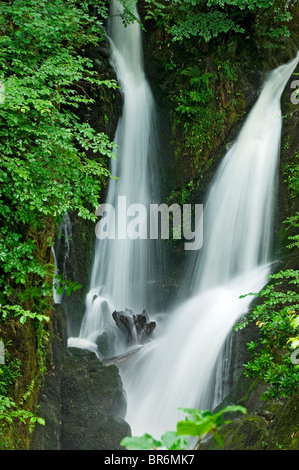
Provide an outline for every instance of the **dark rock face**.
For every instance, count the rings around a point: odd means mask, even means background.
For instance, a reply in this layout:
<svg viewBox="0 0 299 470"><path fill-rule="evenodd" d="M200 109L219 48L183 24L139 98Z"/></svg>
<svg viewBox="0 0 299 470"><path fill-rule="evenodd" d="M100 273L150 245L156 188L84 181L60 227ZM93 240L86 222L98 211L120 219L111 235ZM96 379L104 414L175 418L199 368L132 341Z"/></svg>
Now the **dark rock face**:
<svg viewBox="0 0 299 470"><path fill-rule="evenodd" d="M248 409L248 414L238 418L231 417L232 421L224 426L220 431L224 446L222 449L213 437L208 445L207 450L299 450L298 423L299 415L298 400L298 396L294 396L280 401L276 400L271 402L264 402L260 399L262 386L260 383L250 394L248 398L241 404Z"/></svg>
<svg viewBox="0 0 299 470"><path fill-rule="evenodd" d="M64 308L60 305L56 304L51 317L52 335L51 348L52 356L49 360L49 365L47 373L45 375L45 382L40 394L38 415L45 419L46 426L37 426L34 431L31 441L30 448L33 450L60 450L60 444L61 410L62 405L61 400L61 385L63 370L63 365L67 348L66 321L66 316Z"/></svg>
<svg viewBox="0 0 299 470"><path fill-rule="evenodd" d="M121 448L119 444L122 438L131 434L129 425L125 422L126 404L125 394L117 367L113 365L105 367L92 352L81 350L79 355L73 348L71 353L67 348L65 311L60 305L56 305L52 319L53 329L51 365L45 378L45 383L39 401L39 416L43 417L46 422L45 426L37 426L33 434L30 446L31 450L113 450Z"/></svg>
<svg viewBox="0 0 299 470"><path fill-rule="evenodd" d="M134 314L130 309L126 309L126 311L121 311L119 312L115 311L111 314L118 328L123 332L126 337L126 341L128 346L136 344L143 344L149 340L156 326L155 322L151 321L146 311L144 309L141 314Z"/></svg>
<svg viewBox="0 0 299 470"><path fill-rule="evenodd" d="M130 429L127 423L123 420L126 410L126 403L121 381L117 368L113 366L104 367L93 352L82 357L70 355L65 359L63 378L61 390L62 394L62 412L61 445L62 450L108 450L121 448L118 443L125 436L130 434Z"/></svg>
<svg viewBox="0 0 299 470"><path fill-rule="evenodd" d="M226 425L220 433L224 443L224 450L262 450L266 437L266 422L261 416L250 416L243 418L239 418ZM220 448L218 444L213 440L208 450L219 450Z"/></svg>

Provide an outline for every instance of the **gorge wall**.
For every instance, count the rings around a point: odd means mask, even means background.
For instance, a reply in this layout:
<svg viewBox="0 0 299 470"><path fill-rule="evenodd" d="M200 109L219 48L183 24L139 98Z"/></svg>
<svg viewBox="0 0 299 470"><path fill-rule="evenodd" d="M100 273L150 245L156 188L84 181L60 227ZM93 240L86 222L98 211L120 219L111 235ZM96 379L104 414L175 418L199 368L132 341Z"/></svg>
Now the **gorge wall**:
<svg viewBox="0 0 299 470"><path fill-rule="evenodd" d="M224 37L221 44L209 43L201 50L194 49L194 55L186 58L180 45L172 43L165 35L162 25L158 26L153 19L146 19L147 2L140 1L140 11L146 30L144 34L145 67L157 104L161 143L162 200L167 203L179 202L202 203L215 169L227 148L236 136L245 116L254 103L268 71L292 58L299 47L299 6L294 6L294 18L288 26L291 32L290 38L279 39L274 49L264 49L255 36L245 38ZM65 277L83 287L70 295L63 294L62 306L54 305L49 328L50 338L46 371L42 386L32 397L31 409L38 405L38 414L46 420L45 426L37 425L32 436L21 431L21 441L15 445L24 448L45 450L98 449L118 449L121 438L131 433L125 418L125 394L116 365L104 367L94 354L67 349L67 337L78 334L85 307L85 295L88 290L95 236L93 223L81 219L73 212L70 216L72 231L71 240L66 240L63 235L56 240L58 269L64 270ZM236 362L232 364L232 390L225 403L240 403L248 408L249 415L231 424L224 438L228 449L262 449L268 439L268 449L275 448L275 437L281 432L280 442L288 449L299 448L299 443L295 428L299 413L295 399L265 405L260 399L265 384L242 379L242 364L249 358L245 345L258 332L253 328L249 331L237 333L234 343ZM294 268L298 267L298 255L285 249L287 234L281 223L294 211L294 201L290 196L283 169L287 163L293 162L299 151L298 138L298 106L291 103L291 78L282 98L283 113L285 117L283 127L279 193L276 220L277 234L275 248L282 267ZM184 118L176 112L180 91L190 93L189 83L180 72L198 64L201 74L211 74L210 95L203 114L201 109L195 114L192 132L197 137L190 141L186 131ZM88 109L83 106L79 111L80 117L94 123L95 128L113 138L121 110L122 98L118 90L94 91L95 104ZM168 264L163 286L166 300L169 305L181 279L181 270L187 256L180 241L168 241L166 245ZM19 383L20 395L24 394L35 372L34 359L35 343L29 323L26 333L11 332L11 337L17 337L19 350L30 350L30 360L25 361L28 374ZM100 48L91 47L88 53L103 78L115 76L109 62L108 42ZM210 138L206 136L205 119L212 132ZM67 244L70 248L67 260L65 256ZM237 438L241 426L242 440ZM216 448L216 444L211 442L210 449ZM100 199L104 201L104 189Z"/></svg>

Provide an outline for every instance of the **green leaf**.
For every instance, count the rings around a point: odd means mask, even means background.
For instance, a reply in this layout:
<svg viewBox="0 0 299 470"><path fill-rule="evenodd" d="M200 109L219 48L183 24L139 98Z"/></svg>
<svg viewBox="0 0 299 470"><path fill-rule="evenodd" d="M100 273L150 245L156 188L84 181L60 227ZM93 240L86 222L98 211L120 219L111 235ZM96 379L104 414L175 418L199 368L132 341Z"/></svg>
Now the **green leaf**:
<svg viewBox="0 0 299 470"><path fill-rule="evenodd" d="M162 445L161 441L159 441L155 440L152 436L148 434L144 434L143 436L137 437L125 437L120 443L121 445L125 447L129 450L144 450L155 449L161 447L162 447Z"/></svg>
<svg viewBox="0 0 299 470"><path fill-rule="evenodd" d="M238 405L228 405L220 411L217 415L221 415L225 413L236 412L240 412L244 414L247 414L247 410L245 407Z"/></svg>
<svg viewBox="0 0 299 470"><path fill-rule="evenodd" d="M169 431L162 435L161 440L162 445L167 449L172 450L177 450L188 449L189 447L189 443L186 437L180 436L177 432L173 431Z"/></svg>
<svg viewBox="0 0 299 470"><path fill-rule="evenodd" d="M207 416L209 416L212 414L210 410L202 410L190 408L179 408L179 410L181 410L186 413L190 415L195 419L200 420Z"/></svg>
<svg viewBox="0 0 299 470"><path fill-rule="evenodd" d="M198 423L193 421L184 420L186 421L179 421L177 424L177 431L179 435L188 435L196 437L199 437L206 434L207 433L211 430L211 426L209 422L205 421L201 422L203 423Z"/></svg>
<svg viewBox="0 0 299 470"><path fill-rule="evenodd" d="M295 316L297 317L291 318L290 322L293 328L298 328L299 326L299 315Z"/></svg>

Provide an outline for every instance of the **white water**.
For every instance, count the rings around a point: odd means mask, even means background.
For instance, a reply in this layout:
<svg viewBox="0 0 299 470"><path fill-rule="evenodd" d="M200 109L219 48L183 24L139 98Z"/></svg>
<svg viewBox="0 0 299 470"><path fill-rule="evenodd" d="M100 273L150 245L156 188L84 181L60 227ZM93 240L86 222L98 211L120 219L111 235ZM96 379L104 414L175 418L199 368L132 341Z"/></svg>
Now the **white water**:
<svg viewBox="0 0 299 470"><path fill-rule="evenodd" d="M185 272L186 286L182 287L179 303L159 337L144 347L134 359L120 369L128 399L128 413L126 418L132 428L133 434L151 433L158 437L166 430L175 429L175 424L180 415L177 407L212 407L219 398L218 390L214 389L215 369L221 374L223 361L222 352L226 340L240 316L247 312L251 298L239 299L240 294L259 291L265 284L271 267L271 235L273 228L273 210L275 202L275 181L279 153L281 125L280 96L298 60L299 55L294 61L275 70L269 77L238 138L223 160L212 184L207 202L204 206L204 247ZM152 128L153 100L143 72L140 29L137 23L124 28L116 14L119 4L114 1L110 28L108 32L111 40L112 60L124 93L124 108L115 139L118 146L117 157L111 171L120 179L110 183L107 202L116 207L118 196L126 196L128 205L134 203L146 205L154 200L150 184L155 171L152 159ZM151 304L147 294L151 280L155 279L154 269L156 261L148 249L148 240L102 240L97 242L90 291L87 297L86 308L79 339L71 339L69 344L83 344L92 349L100 332L109 332L112 353L122 352L124 346L111 315L114 309L132 308L137 313Z"/></svg>
<svg viewBox="0 0 299 470"><path fill-rule="evenodd" d="M146 432L152 433L156 437L160 437L166 430L175 430L177 420L184 415L178 411L178 407L208 409L214 406L213 372L218 360L221 361L220 352L237 319L247 311L251 298L238 299L241 294L251 291L259 291L266 282L269 266L263 266L246 276L242 276L227 284L207 291L190 299L177 308L167 326L166 331L161 337L144 348L134 362L121 369L122 377L127 395L128 403L127 420L131 426L133 435L140 435Z"/></svg>
<svg viewBox="0 0 299 470"><path fill-rule="evenodd" d="M276 192L276 174L279 154L282 118L280 108L280 99L287 82L299 59L299 53L296 59L272 72L265 83L258 100L248 117L236 141L225 157L216 174L204 209L204 247L187 270L186 277L187 281L181 292L182 299L191 292L192 297L178 306L171 316L165 333L141 352L134 362L122 368L122 376L128 398L128 409L127 420L132 428L133 436L148 432L158 437L167 430L175 430L175 424L182 414L176 410L180 407L212 408L220 398L218 384L223 374L223 360L222 353L224 345L238 319L247 313L252 297L238 298L243 294L260 291L266 283L271 267L269 263L273 228L273 214ZM215 387L215 370L221 376L217 378Z"/></svg>
<svg viewBox="0 0 299 470"><path fill-rule="evenodd" d="M273 213L276 200L276 182L282 121L280 105L280 97L292 72L299 60L298 56L293 61L276 69L268 76L258 100L248 116L238 137L224 158L214 178L205 207L204 216L204 247L190 265L186 277L186 284L192 292L202 291L213 286L225 283L236 275L246 273L258 266L271 260L271 246L273 230Z"/></svg>
<svg viewBox="0 0 299 470"><path fill-rule="evenodd" d="M127 207L133 204L141 204L145 207L154 202L159 188L157 171L155 167L157 154L155 137L154 100L143 70L141 30L137 22L124 27L121 17L122 6L115 0L112 4L108 32L112 54L111 61L117 74L117 78L122 90L124 100L122 117L119 121L115 137L117 158L112 161L111 173L119 179L110 181L106 204L110 204L115 209L116 221L116 228L124 239L120 239L116 234L115 240L105 239L96 241L95 254L90 287L86 302L86 310L79 337L94 342L98 336L104 332L109 335L110 349L111 354L121 353L125 347L122 334L116 327L111 314L115 310L132 309L136 315L145 309L150 311L155 308L155 299L148 294L150 288L154 288L155 274L157 263L155 256L156 247L146 239L133 240L126 236L126 209L118 208L119 196L124 200Z"/></svg>
<svg viewBox="0 0 299 470"><path fill-rule="evenodd" d="M66 271L66 267L70 254L71 249L72 231L72 226L70 218L67 212L64 216L62 221L59 226L58 231L58 246L56 250L58 254L60 250L60 238L63 237L64 245L64 255L62 265L58 268L58 264L55 250L52 246L52 251L54 259L55 265L53 283L53 297L54 303L58 304L62 303L64 292L58 293L57 290L59 288L59 284L55 276L61 275L62 279L67 279Z"/></svg>

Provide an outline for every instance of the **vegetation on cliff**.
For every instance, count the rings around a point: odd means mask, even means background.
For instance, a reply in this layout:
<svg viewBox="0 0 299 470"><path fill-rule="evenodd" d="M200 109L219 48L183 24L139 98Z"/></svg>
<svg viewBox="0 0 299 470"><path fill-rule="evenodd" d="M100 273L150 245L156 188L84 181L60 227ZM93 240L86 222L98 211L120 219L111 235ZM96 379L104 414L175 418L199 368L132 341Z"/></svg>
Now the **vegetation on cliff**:
<svg viewBox="0 0 299 470"><path fill-rule="evenodd" d="M0 434L0 448L28 448L28 430L39 420L35 407L38 387L46 367L46 355L49 342L54 265L51 250L58 223L66 212L75 211L81 218L94 220L94 208L98 205L100 192L109 177L106 160L113 157L113 145L105 133L96 131L88 118L82 119L81 108L88 110L93 103L93 96L101 94L102 89L115 90L116 82L100 75L87 53L87 47L99 45L105 38L104 25L110 1L100 0L93 8L88 1L59 0L34 2L30 0L5 0L0 5L0 217L0 339L5 345L5 364L0 364ZM163 85L163 98L170 110L170 119L175 150L172 164L177 173L185 175L168 195L169 200L178 199L185 202L197 191L204 175L212 169L218 151L251 104L247 94L246 83L252 65L262 68L261 50L265 61L272 62L271 51L291 43L299 9L295 1L272 0L144 0L140 5L151 58L161 72L159 85ZM271 393L282 393L286 396L295 392L299 366L283 359L283 351L297 345L298 311L298 298L292 288L299 274L292 266L275 277L284 285L269 286L263 294L267 301L253 313L253 320L259 322L262 348L247 367L247 371L267 379L271 385ZM294 201L298 195L298 175L292 160L285 171L290 200L286 212L291 233L291 253L298 249L297 221ZM131 1L125 1L125 21L132 19ZM298 148L289 151L298 157ZM298 119L298 109L291 118ZM278 51L277 57L285 56ZM249 346L255 350L256 343Z"/></svg>
<svg viewBox="0 0 299 470"><path fill-rule="evenodd" d="M90 93L102 87L116 88L115 80L104 80L93 68L93 63L85 53L87 46L99 44L105 37L103 22L108 13L106 2L97 2L96 12L91 11L87 1L79 2L59 0L39 2L17 0L1 2L0 10L0 79L3 84L0 109L0 179L1 183L0 274L1 339L5 347L5 365L1 365L0 425L17 417L28 423L28 417L35 422L29 397L36 388L45 366L44 350L47 342L47 321L51 314L52 293L54 268L51 250L58 223L67 211L76 211L79 217L93 219L101 187L109 175L104 157L112 157L112 144L105 134L97 132L87 120L82 121L78 116L79 106L89 107L93 102ZM18 347L20 324L28 341L26 346ZM14 382L18 377L19 388ZM36 357L31 364L30 357ZM21 387L22 378L26 377Z"/></svg>
<svg viewBox="0 0 299 470"><path fill-rule="evenodd" d="M229 132L244 115L248 107L246 90L248 79L251 81L253 69L279 55L279 46L284 44L292 35L292 31L298 10L295 2L247 0L160 0L144 0L144 24L149 33L148 45L151 55L160 68L160 75L164 76L168 93L167 101L172 111L173 140L179 166L183 158L184 164L190 167L189 176L196 186L213 164L213 155L223 143Z"/></svg>

